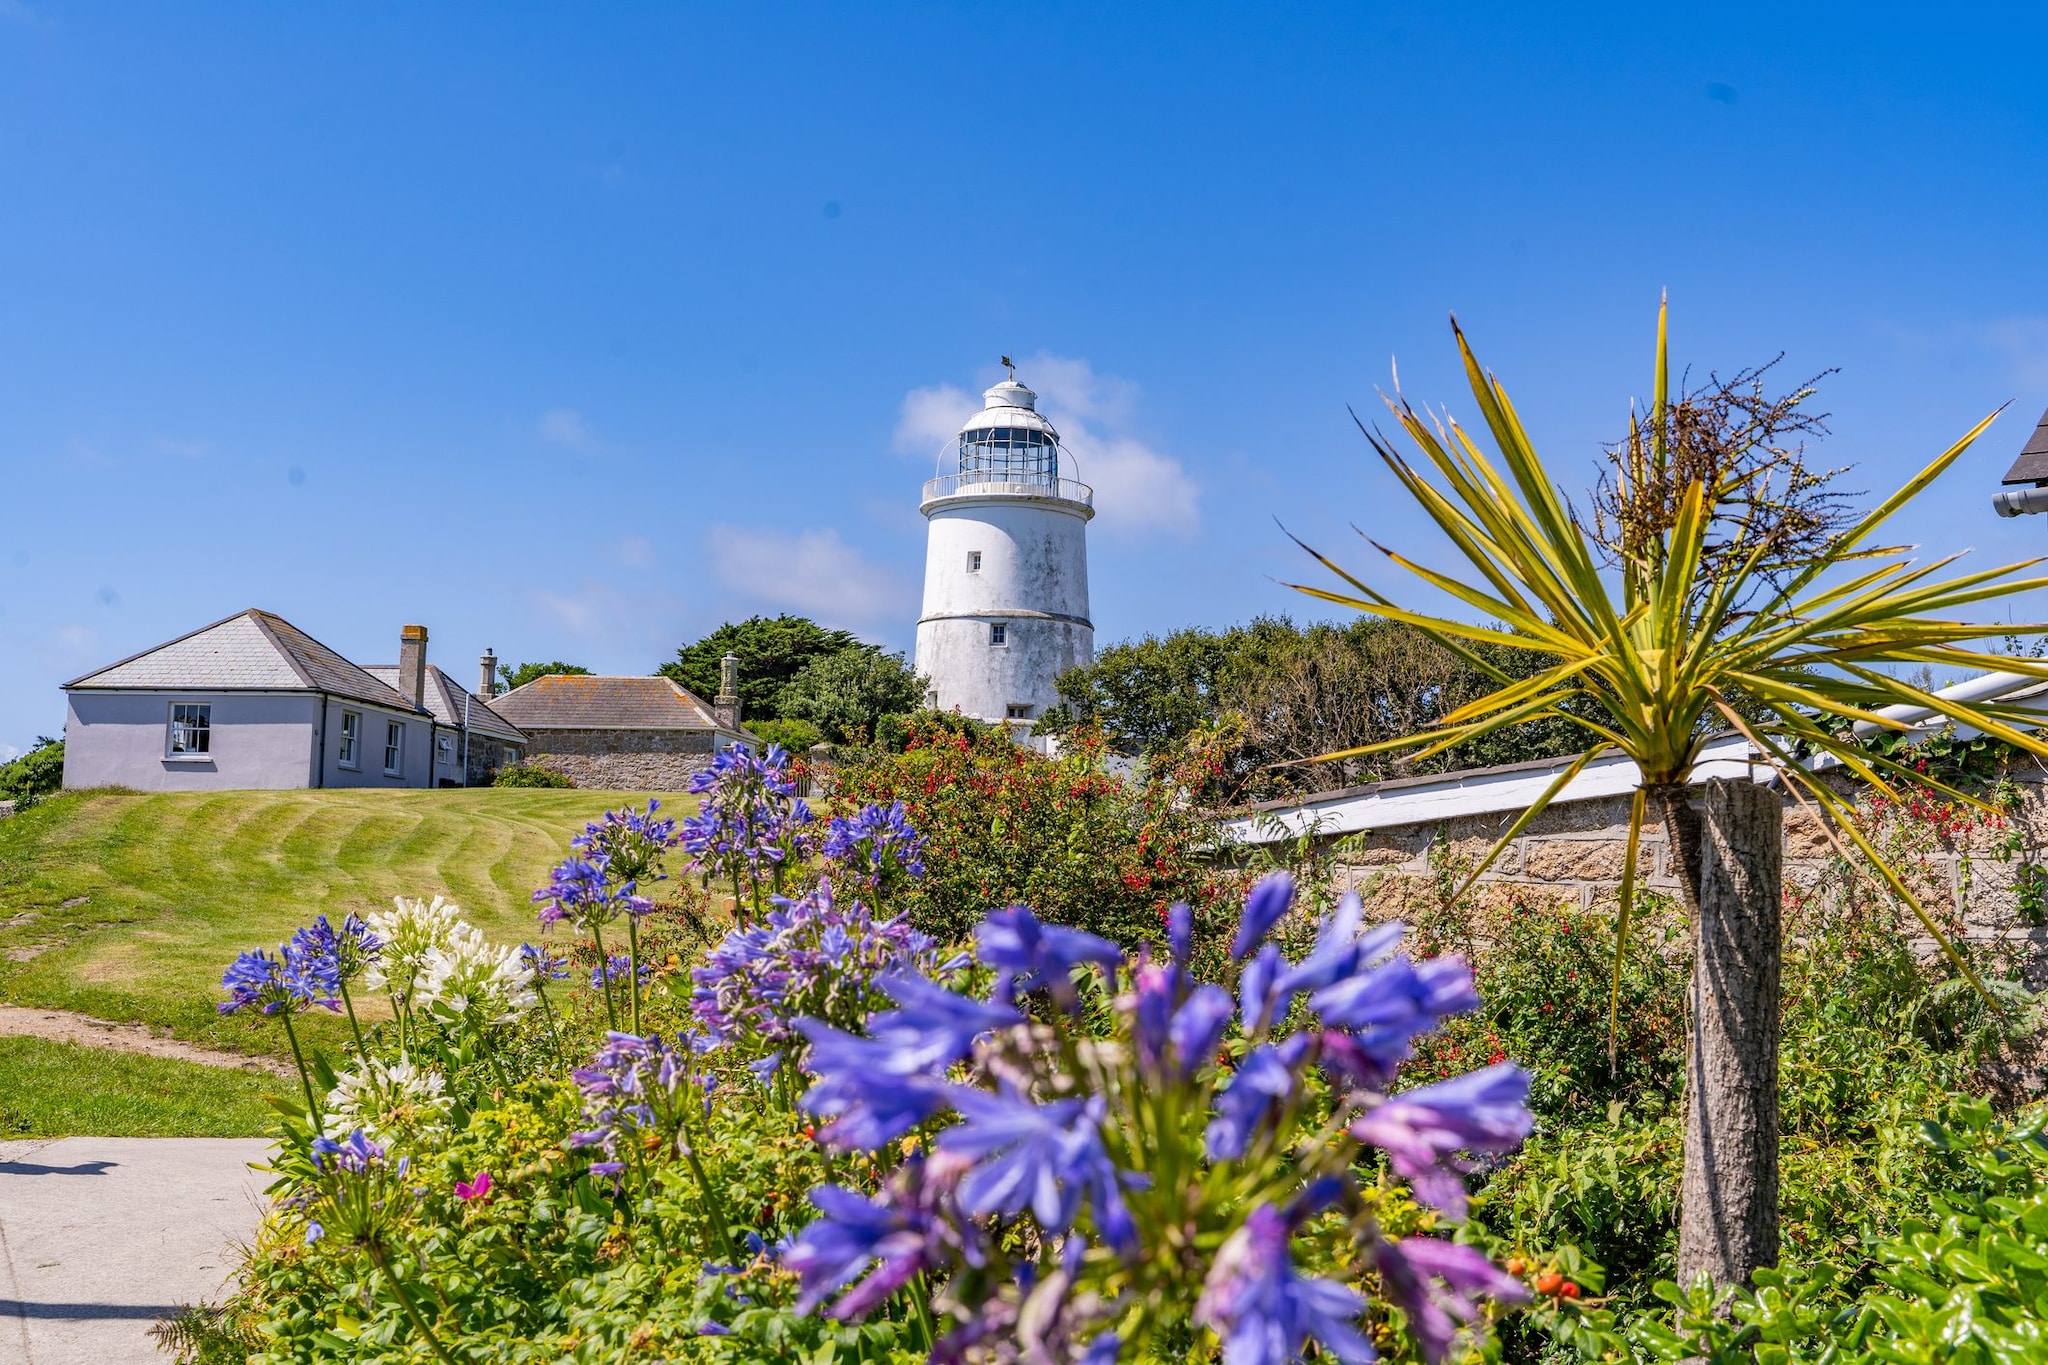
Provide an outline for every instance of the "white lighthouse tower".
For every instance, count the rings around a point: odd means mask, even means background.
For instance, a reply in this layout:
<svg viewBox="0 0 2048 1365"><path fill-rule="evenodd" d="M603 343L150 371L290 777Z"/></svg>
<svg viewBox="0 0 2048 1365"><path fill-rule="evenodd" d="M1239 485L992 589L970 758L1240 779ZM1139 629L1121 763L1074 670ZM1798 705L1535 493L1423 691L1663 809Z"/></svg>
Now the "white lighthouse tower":
<svg viewBox="0 0 2048 1365"><path fill-rule="evenodd" d="M1093 629L1089 614L1085 526L1094 514L1089 486L1061 476L1059 433L1035 410L1036 395L1013 377L985 391L985 406L959 430L956 467L926 483L920 509L928 521L928 547L922 610L916 634L915 667L930 679L931 705L1007 726L1019 739L1057 698L1053 680L1065 669L1093 662Z"/></svg>

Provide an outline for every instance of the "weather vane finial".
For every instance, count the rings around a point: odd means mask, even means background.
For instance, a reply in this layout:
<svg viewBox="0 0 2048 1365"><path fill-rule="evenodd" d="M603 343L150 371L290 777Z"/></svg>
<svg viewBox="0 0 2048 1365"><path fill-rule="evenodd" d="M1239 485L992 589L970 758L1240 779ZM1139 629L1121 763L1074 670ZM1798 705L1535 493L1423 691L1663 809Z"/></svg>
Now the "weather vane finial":
<svg viewBox="0 0 2048 1365"><path fill-rule="evenodd" d="M1009 372L1008 378L1012 383L1015 379L1015 373L1016 367L1014 361L1007 355L1000 356L1000 362Z"/></svg>

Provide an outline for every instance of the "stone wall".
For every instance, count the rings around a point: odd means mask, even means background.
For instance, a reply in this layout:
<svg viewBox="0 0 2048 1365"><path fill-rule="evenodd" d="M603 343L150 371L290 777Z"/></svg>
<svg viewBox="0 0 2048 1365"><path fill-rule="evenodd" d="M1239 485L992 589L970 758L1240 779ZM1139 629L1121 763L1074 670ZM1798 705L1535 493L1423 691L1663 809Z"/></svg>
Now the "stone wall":
<svg viewBox="0 0 2048 1365"><path fill-rule="evenodd" d="M1871 826L1880 846L1896 852L1916 896L1938 917L1954 917L1969 940L1990 946L2001 940L2029 957L2031 985L2048 984L2048 928L2038 923L2048 891L2048 772L2017 773L2018 805L2004 821L1966 822L1966 827L1943 831L1924 821L1888 818ZM1613 797L1553 806L1515 839L1481 879L1481 895L1495 898L1519 891L1576 900L1583 909L1615 908L1625 856L1629 798ZM1334 848L1339 883L1367 891L1385 914L1435 902L1441 879L1464 880L1520 813L1507 812L1427 824L1384 828L1343 839ZM1813 888L1838 861L1826 831L1808 810L1789 800L1785 804L1785 876L1794 887ZM1677 897L1679 890L1663 826L1652 808L1643 832L1637 867L1643 888ZM1915 944L1925 953L1937 947L1930 937Z"/></svg>
<svg viewBox="0 0 2048 1365"><path fill-rule="evenodd" d="M531 730L527 760L563 772L581 788L632 791L682 791L691 775L708 767L714 752L714 736L708 731L575 730Z"/></svg>

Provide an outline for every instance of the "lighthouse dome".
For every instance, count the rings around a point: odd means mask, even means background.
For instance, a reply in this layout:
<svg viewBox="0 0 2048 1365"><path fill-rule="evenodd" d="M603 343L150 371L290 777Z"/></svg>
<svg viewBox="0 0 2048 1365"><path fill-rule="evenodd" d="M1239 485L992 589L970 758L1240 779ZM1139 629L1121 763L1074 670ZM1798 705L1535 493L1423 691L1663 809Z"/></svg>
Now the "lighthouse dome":
<svg viewBox="0 0 2048 1365"><path fill-rule="evenodd" d="M1006 380L984 391L984 408L964 422L959 433L959 473L971 479L1013 483L1057 483L1059 434L1049 421L1036 410L1036 393L1014 380Z"/></svg>

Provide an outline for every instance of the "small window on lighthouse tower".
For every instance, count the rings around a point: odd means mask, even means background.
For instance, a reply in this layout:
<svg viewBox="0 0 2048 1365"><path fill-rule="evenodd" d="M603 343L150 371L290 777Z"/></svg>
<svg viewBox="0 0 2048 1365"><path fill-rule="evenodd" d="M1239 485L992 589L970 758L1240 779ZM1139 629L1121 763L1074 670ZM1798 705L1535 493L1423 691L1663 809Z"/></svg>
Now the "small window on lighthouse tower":
<svg viewBox="0 0 2048 1365"><path fill-rule="evenodd" d="M1002 623L995 623L990 625L990 646L995 647L1002 647L1007 645L1007 625Z"/></svg>
<svg viewBox="0 0 2048 1365"><path fill-rule="evenodd" d="M966 572L971 573L978 573L982 566L982 552L977 550L967 552L967 563Z"/></svg>

